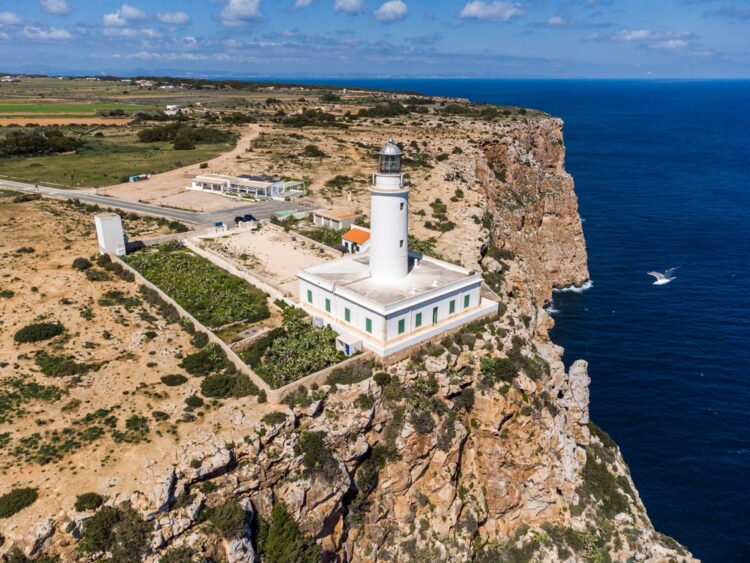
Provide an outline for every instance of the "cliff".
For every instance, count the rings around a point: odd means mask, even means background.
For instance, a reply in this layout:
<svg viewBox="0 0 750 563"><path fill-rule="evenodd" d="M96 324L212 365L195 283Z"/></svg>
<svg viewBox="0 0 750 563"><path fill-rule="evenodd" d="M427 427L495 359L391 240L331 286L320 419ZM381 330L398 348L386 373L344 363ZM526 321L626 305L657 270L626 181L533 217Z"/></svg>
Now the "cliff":
<svg viewBox="0 0 750 563"><path fill-rule="evenodd" d="M148 523L143 542L133 545L131 555L141 550L148 561L188 555L235 561L253 561L260 552L271 562L280 544L296 552L286 560L315 561L317 548L330 561L668 561L692 561L685 548L654 530L616 444L590 421L587 363L579 359L567 372L561 360L562 351L547 338L552 321L542 308L554 287L580 285L588 279L585 245L571 177L565 171L561 121L546 117L499 125L462 157L464 166L475 171L477 192L488 203L479 228L488 245L481 263L491 287L502 298L498 316L469 326L413 353L410 358L387 367L366 364L335 374L328 384L310 390L256 423L245 416L243 404L221 406L241 440L228 441L225 428L217 427L195 434L164 456L173 461L167 470L147 472L140 489L108 498L107 505L130 504ZM16 527L5 534L6 544L32 554L45 550L72 560L80 548L79 538L92 512L77 512L72 506L32 527ZM241 513L240 526L227 532L223 525L232 509ZM283 512L292 517L280 533Z"/></svg>

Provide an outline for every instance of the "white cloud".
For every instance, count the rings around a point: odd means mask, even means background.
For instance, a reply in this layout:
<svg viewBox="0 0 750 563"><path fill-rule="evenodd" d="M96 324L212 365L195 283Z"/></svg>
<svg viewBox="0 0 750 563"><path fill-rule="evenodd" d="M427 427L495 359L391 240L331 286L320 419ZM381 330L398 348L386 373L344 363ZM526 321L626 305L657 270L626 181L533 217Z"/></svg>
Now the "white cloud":
<svg viewBox="0 0 750 563"><path fill-rule="evenodd" d="M386 23L398 21L404 18L408 15L408 6L401 0L388 0L381 5L374 13L375 20Z"/></svg>
<svg viewBox="0 0 750 563"><path fill-rule="evenodd" d="M16 14L12 12L4 11L6 12L0 12L0 25L17 25L21 23L21 18Z"/></svg>
<svg viewBox="0 0 750 563"><path fill-rule="evenodd" d="M103 21L105 26L124 27L131 21L142 20L148 18L145 12L128 4L123 4L118 10L112 13L104 14Z"/></svg>
<svg viewBox="0 0 750 563"><path fill-rule="evenodd" d="M68 31L64 29L51 27L49 28L42 28L35 26L26 26L23 30L24 35L29 39L42 40L68 40L73 38L72 34Z"/></svg>
<svg viewBox="0 0 750 563"><path fill-rule="evenodd" d="M668 40L660 41L650 46L655 49L675 50L682 49L688 47L689 43L686 39L670 39Z"/></svg>
<svg viewBox="0 0 750 563"><path fill-rule="evenodd" d="M157 18L163 23L170 25L182 25L186 24L190 22L190 17L187 13L183 12L166 12L164 13L158 13Z"/></svg>
<svg viewBox="0 0 750 563"><path fill-rule="evenodd" d="M358 13L362 11L364 6L363 0L335 0L335 10L351 14Z"/></svg>
<svg viewBox="0 0 750 563"><path fill-rule="evenodd" d="M614 35L614 39L617 41L640 41L648 39L652 37L652 32L649 30L642 29L640 30L621 31Z"/></svg>
<svg viewBox="0 0 750 563"><path fill-rule="evenodd" d="M162 36L159 32L151 28L131 28L109 27L104 29L103 34L108 37L125 37L130 38L135 37L156 38Z"/></svg>
<svg viewBox="0 0 750 563"><path fill-rule="evenodd" d="M485 20L506 22L515 17L523 15L524 11L521 5L517 3L496 0L492 2L486 2L483 0L473 0L466 4L459 14L460 18Z"/></svg>
<svg viewBox="0 0 750 563"><path fill-rule="evenodd" d="M547 21L547 25L555 27L561 27L565 26L568 22L563 17L559 16L551 16Z"/></svg>
<svg viewBox="0 0 750 563"><path fill-rule="evenodd" d="M294 6L295 9L305 8L309 6L313 3L313 0L296 0Z"/></svg>
<svg viewBox="0 0 750 563"><path fill-rule="evenodd" d="M41 4L44 11L51 14L60 15L64 15L68 14L71 10L66 0L41 0Z"/></svg>
<svg viewBox="0 0 750 563"><path fill-rule="evenodd" d="M239 26L260 18L260 0L229 0L227 5L220 14L220 19L225 26Z"/></svg>

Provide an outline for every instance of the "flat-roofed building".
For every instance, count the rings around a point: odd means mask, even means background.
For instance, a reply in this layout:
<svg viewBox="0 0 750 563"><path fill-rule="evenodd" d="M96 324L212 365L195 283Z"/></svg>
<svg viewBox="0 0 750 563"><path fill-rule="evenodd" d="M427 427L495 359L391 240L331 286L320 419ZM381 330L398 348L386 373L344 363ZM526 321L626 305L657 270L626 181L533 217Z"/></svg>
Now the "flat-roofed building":
<svg viewBox="0 0 750 563"><path fill-rule="evenodd" d="M322 227L339 231L349 228L360 214L349 209L341 208L334 208L332 209L319 209L312 212L313 220L314 224Z"/></svg>

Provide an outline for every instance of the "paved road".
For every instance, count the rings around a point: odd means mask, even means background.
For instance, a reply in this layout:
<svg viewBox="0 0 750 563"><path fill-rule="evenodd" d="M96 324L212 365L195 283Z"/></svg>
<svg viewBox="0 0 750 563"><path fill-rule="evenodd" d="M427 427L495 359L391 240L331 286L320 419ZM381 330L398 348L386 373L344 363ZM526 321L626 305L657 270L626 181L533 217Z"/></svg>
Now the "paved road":
<svg viewBox="0 0 750 563"><path fill-rule="evenodd" d="M0 189L6 189L68 199L77 199L83 202L139 213L162 217L198 226L208 226L222 220L229 225L234 225L234 217L251 214L260 220L268 218L275 212L283 210L296 209L300 211L313 208L309 204L300 202L265 201L241 206L233 209L207 213L177 209L119 199L107 196L72 190L66 190L0 179Z"/></svg>

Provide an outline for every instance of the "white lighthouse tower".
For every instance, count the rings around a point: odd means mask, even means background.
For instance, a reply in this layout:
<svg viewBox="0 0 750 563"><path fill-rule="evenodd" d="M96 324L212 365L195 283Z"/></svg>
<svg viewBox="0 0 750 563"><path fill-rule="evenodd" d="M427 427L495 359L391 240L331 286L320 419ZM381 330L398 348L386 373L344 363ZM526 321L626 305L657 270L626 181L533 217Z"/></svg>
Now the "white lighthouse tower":
<svg viewBox="0 0 750 563"><path fill-rule="evenodd" d="M402 150L390 139L380 152L378 171L374 174L371 189L371 211L370 215L371 235L369 252L371 276L376 281L385 283L398 280L406 276L409 271L408 236L408 202L409 188L405 186L402 170Z"/></svg>

